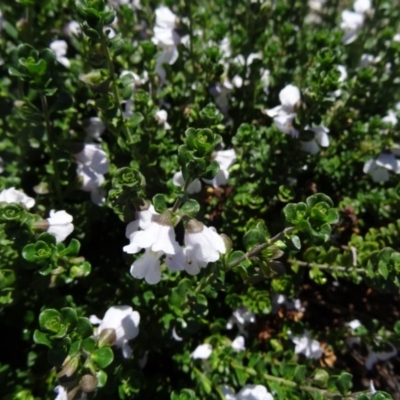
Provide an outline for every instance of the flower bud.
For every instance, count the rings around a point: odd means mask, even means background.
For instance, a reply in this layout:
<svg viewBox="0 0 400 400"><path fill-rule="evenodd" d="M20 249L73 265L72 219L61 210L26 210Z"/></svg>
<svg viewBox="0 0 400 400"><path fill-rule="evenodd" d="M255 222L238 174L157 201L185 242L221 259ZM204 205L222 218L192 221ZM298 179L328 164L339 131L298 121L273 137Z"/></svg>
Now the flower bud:
<svg viewBox="0 0 400 400"><path fill-rule="evenodd" d="M71 377L79 366L79 356L75 357L67 356L62 365L62 369L58 372L57 377Z"/></svg>
<svg viewBox="0 0 400 400"><path fill-rule="evenodd" d="M115 329L111 328L106 328L100 331L99 340L98 344L100 348L105 346L108 345L114 345L117 339Z"/></svg>
<svg viewBox="0 0 400 400"><path fill-rule="evenodd" d="M35 221L32 226L33 230L40 232L46 232L48 229L50 225L48 221L46 220L43 220L39 221Z"/></svg>
<svg viewBox="0 0 400 400"><path fill-rule="evenodd" d="M154 218L154 222L155 222L160 225L164 226L168 226L172 227L171 212L168 210L158 216Z"/></svg>
<svg viewBox="0 0 400 400"><path fill-rule="evenodd" d="M97 388L98 382L97 378L95 376L88 374L84 375L83 375L80 381L80 386L81 390L85 393L89 393L93 391Z"/></svg>
<svg viewBox="0 0 400 400"><path fill-rule="evenodd" d="M227 251L231 250L233 246L232 239L231 241L230 237L223 233L221 233L220 236L223 240Z"/></svg>
<svg viewBox="0 0 400 400"><path fill-rule="evenodd" d="M202 232L204 228L204 224L194 218L190 218L185 221L185 231L188 233L198 233Z"/></svg>

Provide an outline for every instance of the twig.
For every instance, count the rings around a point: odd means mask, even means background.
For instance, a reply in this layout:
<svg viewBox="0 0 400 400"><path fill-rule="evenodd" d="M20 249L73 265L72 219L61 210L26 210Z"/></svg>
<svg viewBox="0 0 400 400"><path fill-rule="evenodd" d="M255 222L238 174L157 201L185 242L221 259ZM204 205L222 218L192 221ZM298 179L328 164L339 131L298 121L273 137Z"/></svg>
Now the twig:
<svg viewBox="0 0 400 400"><path fill-rule="evenodd" d="M43 114L46 126L46 130L48 139L50 153L50 157L52 162L54 173L54 183L56 191L57 198L60 204L62 203L62 195L60 181L60 176L58 168L56 153L55 143L53 133L51 126L50 117L48 108L47 99L45 95L40 96L43 112Z"/></svg>
<svg viewBox="0 0 400 400"><path fill-rule="evenodd" d="M242 262L255 256L262 252L263 250L269 246L282 238L282 237L291 232L296 228L293 227L289 227L284 229L284 230L268 240L268 241L259 245L258 245L246 253L241 257L233 261L229 264L228 265L225 270L228 271L238 265Z"/></svg>

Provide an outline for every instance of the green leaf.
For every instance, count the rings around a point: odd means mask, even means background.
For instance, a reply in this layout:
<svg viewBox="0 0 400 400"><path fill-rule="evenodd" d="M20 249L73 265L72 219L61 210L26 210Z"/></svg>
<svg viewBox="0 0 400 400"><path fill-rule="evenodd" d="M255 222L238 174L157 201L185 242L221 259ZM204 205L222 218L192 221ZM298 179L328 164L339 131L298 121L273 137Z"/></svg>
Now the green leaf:
<svg viewBox="0 0 400 400"><path fill-rule="evenodd" d="M91 324L90 323L89 319L83 317L79 317L78 319L77 332L80 337L84 339L93 334L93 328Z"/></svg>
<svg viewBox="0 0 400 400"><path fill-rule="evenodd" d="M98 349L92 353L91 359L96 363L98 367L102 369L107 367L107 366L111 364L114 358L113 352L110 347L103 347L99 349Z"/></svg>
<svg viewBox="0 0 400 400"><path fill-rule="evenodd" d="M390 394L385 392L380 391L376 393L369 399L374 400L393 400L393 398Z"/></svg>
<svg viewBox="0 0 400 400"><path fill-rule="evenodd" d="M59 253L60 256L64 256L77 257L79 254L80 246L80 242L76 239L72 239L69 244L68 247L61 251Z"/></svg>
<svg viewBox="0 0 400 400"><path fill-rule="evenodd" d="M144 117L141 113L137 112L136 112L132 114L127 121L127 123L130 128L134 128L138 126L144 119Z"/></svg>
<svg viewBox="0 0 400 400"><path fill-rule="evenodd" d="M327 204L329 207L333 207L334 206L333 202L330 197L322 193L317 193L307 198L306 201L307 204L310 209L314 207L317 203L323 202Z"/></svg>
<svg viewBox="0 0 400 400"><path fill-rule="evenodd" d="M305 365L297 365L295 368L293 377L293 381L297 383L298 384L302 384L305 382L307 369Z"/></svg>
<svg viewBox="0 0 400 400"><path fill-rule="evenodd" d="M36 249L35 244L28 244L23 248L22 253L23 258L28 261L34 263L36 260Z"/></svg>
<svg viewBox="0 0 400 400"><path fill-rule="evenodd" d="M95 350L96 346L96 340L91 336L90 336L83 340L82 341L82 348L88 352L91 353Z"/></svg>
<svg viewBox="0 0 400 400"><path fill-rule="evenodd" d="M77 324L78 320L77 314L74 308L66 307L60 310L62 317L63 324L67 324L69 329L74 329Z"/></svg>
<svg viewBox="0 0 400 400"><path fill-rule="evenodd" d="M46 334L38 330L36 330L35 329L33 338L35 343L38 344L44 345L50 348L52 347L52 342L51 342Z"/></svg>
<svg viewBox="0 0 400 400"><path fill-rule="evenodd" d="M297 224L301 221L305 220L308 215L308 209L306 204L304 203L299 203L297 204L293 203L289 203L284 207L283 212L283 213L285 220L288 224L297 226Z"/></svg>
<svg viewBox="0 0 400 400"><path fill-rule="evenodd" d="M245 246L246 250L249 250L258 245L266 242L266 237L260 233L260 231L256 229L251 229L244 235L243 240L243 245Z"/></svg>
<svg viewBox="0 0 400 400"><path fill-rule="evenodd" d="M344 395L349 392L352 386L352 375L346 372L342 372L338 378L335 383L335 385L341 394Z"/></svg>
<svg viewBox="0 0 400 400"><path fill-rule="evenodd" d="M56 333L59 331L61 323L62 318L60 313L57 310L53 309L47 309L40 313L39 318L39 323L42 330L47 330Z"/></svg>
<svg viewBox="0 0 400 400"><path fill-rule="evenodd" d="M49 245L56 245L56 240L55 236L49 233L45 232L38 236L38 241L42 241Z"/></svg>
<svg viewBox="0 0 400 400"><path fill-rule="evenodd" d="M389 274L388 266L386 262L383 260L378 262L378 271L381 276L385 279L387 279Z"/></svg>
<svg viewBox="0 0 400 400"><path fill-rule="evenodd" d="M400 335L400 321L397 321L394 326L394 332L398 335Z"/></svg>
<svg viewBox="0 0 400 400"><path fill-rule="evenodd" d="M78 340L74 342L73 342L70 346L69 350L68 355L72 357L76 356L79 352L81 348L82 342L82 340Z"/></svg>
<svg viewBox="0 0 400 400"><path fill-rule="evenodd" d="M212 161L206 168L202 176L202 178L209 180L211 180L216 176L220 169L220 166L218 162L216 161Z"/></svg>
<svg viewBox="0 0 400 400"><path fill-rule="evenodd" d="M65 92L61 91L58 95L56 101L51 105L50 109L50 113L55 112L67 110L73 106L73 100L72 96Z"/></svg>
<svg viewBox="0 0 400 400"><path fill-rule="evenodd" d="M188 215L192 217L195 217L200 210L200 206L198 202L196 200L192 199L186 201L181 208L181 211Z"/></svg>
<svg viewBox="0 0 400 400"><path fill-rule="evenodd" d="M107 379L107 374L103 370L99 370L96 374L96 375L98 382L98 387L104 387L106 385Z"/></svg>
<svg viewBox="0 0 400 400"><path fill-rule="evenodd" d="M157 212L162 213L166 210L168 206L167 203L167 196L159 193L160 194L157 194L153 197L152 202L154 207Z"/></svg>
<svg viewBox="0 0 400 400"><path fill-rule="evenodd" d="M326 388L328 383L329 375L327 371L317 368L319 369L316 369L312 377L312 381L315 386L322 388Z"/></svg>

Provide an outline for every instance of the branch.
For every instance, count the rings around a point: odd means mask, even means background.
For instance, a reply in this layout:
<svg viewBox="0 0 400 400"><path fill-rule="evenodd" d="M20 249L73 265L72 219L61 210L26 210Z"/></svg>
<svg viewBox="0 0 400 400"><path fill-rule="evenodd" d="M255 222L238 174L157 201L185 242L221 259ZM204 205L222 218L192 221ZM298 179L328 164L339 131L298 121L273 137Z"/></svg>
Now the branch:
<svg viewBox="0 0 400 400"><path fill-rule="evenodd" d="M232 262L226 267L226 271L228 271L238 265L242 262L255 256L262 252L267 247L281 239L282 237L291 232L296 228L292 227L289 227L284 229L284 230L268 240L268 241L259 245L258 245L246 253L241 257L237 259Z"/></svg>

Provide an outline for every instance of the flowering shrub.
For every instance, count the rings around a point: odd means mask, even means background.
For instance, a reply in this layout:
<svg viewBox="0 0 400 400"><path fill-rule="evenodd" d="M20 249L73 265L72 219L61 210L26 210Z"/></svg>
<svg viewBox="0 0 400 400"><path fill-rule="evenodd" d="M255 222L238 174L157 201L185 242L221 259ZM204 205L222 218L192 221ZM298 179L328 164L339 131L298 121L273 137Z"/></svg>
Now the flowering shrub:
<svg viewBox="0 0 400 400"><path fill-rule="evenodd" d="M265 0L156 2L145 0L3 0L0 5L0 305L2 336L0 347L0 393L2 399L170 399L261 400L284 399L399 399L398 349L400 345L399 298L400 277L399 134L400 94L400 4L398 0Z"/></svg>

